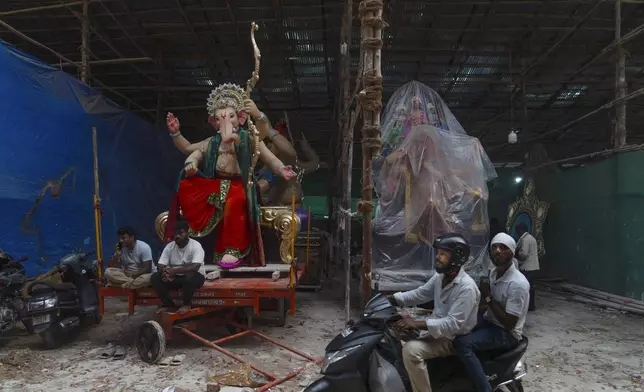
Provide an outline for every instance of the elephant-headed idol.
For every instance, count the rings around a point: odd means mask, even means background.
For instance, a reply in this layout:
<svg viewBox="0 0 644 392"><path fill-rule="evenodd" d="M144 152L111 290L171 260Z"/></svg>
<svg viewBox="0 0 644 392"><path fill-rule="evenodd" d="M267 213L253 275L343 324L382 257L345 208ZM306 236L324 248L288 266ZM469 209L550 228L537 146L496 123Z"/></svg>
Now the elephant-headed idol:
<svg viewBox="0 0 644 392"><path fill-rule="evenodd" d="M254 156L259 152L259 159L277 175L288 181L296 177L296 173L273 154L262 141L271 132L267 117L261 113L242 87L234 84L224 84L213 89L207 101L208 121L217 133L205 140L192 144L181 135L179 121L172 113L168 113L167 124L175 146L188 156L181 174L174 206L170 210L166 232L166 239L171 235L172 222L179 212L190 226L190 235L196 237L215 235L214 259L221 268L236 268L255 246L260 246L258 194L252 180ZM257 141L249 129L249 114L257 126L260 135Z"/></svg>

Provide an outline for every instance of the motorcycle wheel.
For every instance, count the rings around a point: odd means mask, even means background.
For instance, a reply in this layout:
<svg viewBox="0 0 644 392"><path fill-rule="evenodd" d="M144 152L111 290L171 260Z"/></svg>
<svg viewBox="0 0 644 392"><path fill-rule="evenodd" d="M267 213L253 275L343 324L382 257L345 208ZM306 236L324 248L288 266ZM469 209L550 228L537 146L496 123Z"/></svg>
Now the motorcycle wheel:
<svg viewBox="0 0 644 392"><path fill-rule="evenodd" d="M166 339L163 329L159 323L155 321L146 321L140 326L137 334L136 343L137 352L142 360L147 363L153 364L159 361L162 357L164 353L166 345Z"/></svg>
<svg viewBox="0 0 644 392"><path fill-rule="evenodd" d="M45 349L56 349L63 345L63 337L60 330L58 326L54 323L48 328L44 331L39 333L44 343Z"/></svg>

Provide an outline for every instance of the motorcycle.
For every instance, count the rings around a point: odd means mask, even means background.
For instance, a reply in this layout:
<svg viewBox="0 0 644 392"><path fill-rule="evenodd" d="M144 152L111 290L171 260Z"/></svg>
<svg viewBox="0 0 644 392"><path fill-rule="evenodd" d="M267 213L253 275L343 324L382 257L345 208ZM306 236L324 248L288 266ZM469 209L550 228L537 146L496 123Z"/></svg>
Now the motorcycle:
<svg viewBox="0 0 644 392"><path fill-rule="evenodd" d="M358 323L352 323L329 343L325 350L325 355L320 378L303 390L303 392L323 392L350 391L354 392L381 391L411 391L409 379L402 360L402 345L392 327L400 318L395 306L382 294L377 294L368 302ZM528 346L528 340L524 337L514 349L504 352L489 352L477 353L494 392L504 388L512 392L523 392L522 379L528 373L522 358ZM446 358L435 358L427 361L429 375L433 390L437 392L474 392L475 388L458 357L453 356Z"/></svg>
<svg viewBox="0 0 644 392"><path fill-rule="evenodd" d="M25 305L22 296L21 291L24 284L27 280L24 269L20 262L27 260L26 256L16 261L9 255L0 250L0 338L6 332L13 328L25 313ZM29 330L30 326L28 322L24 325Z"/></svg>
<svg viewBox="0 0 644 392"><path fill-rule="evenodd" d="M98 310L97 263L87 258L95 252L86 253L79 251L65 256L50 274L60 273L63 283L55 283L44 280L39 280L29 283L27 287L27 311L26 318L31 325L34 333L38 333L43 340L46 348L50 349L60 347L64 341L74 337L80 328L81 324L97 324L101 322L102 318Z"/></svg>

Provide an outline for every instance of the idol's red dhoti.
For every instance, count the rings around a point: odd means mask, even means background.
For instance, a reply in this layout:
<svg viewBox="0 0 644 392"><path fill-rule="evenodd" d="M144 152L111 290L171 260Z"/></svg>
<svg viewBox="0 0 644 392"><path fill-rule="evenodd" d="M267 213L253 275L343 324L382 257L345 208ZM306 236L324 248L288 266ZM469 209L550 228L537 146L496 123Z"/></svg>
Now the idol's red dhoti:
<svg viewBox="0 0 644 392"><path fill-rule="evenodd" d="M252 235L247 208L247 200L245 190L245 185L240 178L233 178L229 179L223 178L209 179L204 177L194 176L180 181L178 192L178 203L182 211L182 215L187 221L193 234L199 236L208 234L217 229L215 251L215 259L218 260L226 254L236 257L240 259L249 253Z"/></svg>

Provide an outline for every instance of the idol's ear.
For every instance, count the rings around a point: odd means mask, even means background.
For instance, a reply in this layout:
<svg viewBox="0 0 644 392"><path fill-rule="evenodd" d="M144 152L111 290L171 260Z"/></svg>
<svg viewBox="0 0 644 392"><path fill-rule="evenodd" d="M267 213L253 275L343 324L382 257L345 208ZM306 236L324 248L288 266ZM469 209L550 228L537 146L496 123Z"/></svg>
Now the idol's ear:
<svg viewBox="0 0 644 392"><path fill-rule="evenodd" d="M210 124L214 129L219 130L219 125L216 120L214 116L209 116L208 119L209 124Z"/></svg>
<svg viewBox="0 0 644 392"><path fill-rule="evenodd" d="M240 125L245 125L245 124L247 120L248 116L247 112L246 112L242 110L238 112L238 118Z"/></svg>

